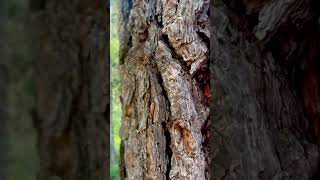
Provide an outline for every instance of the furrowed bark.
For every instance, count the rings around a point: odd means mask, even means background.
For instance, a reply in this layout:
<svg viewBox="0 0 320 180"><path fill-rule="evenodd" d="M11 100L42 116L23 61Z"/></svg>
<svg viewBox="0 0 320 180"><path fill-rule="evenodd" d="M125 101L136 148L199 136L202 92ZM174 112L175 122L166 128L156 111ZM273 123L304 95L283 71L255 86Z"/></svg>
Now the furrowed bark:
<svg viewBox="0 0 320 180"><path fill-rule="evenodd" d="M155 1L141 0L134 0L131 9L124 1L121 6L120 32L126 32L131 35L120 33L121 46L120 51L120 63L123 59L122 70L122 91L121 95L123 112L121 134L123 146L122 159L122 179L209 179L208 169L208 148L205 141L208 130L203 128L207 125L209 111L207 98L209 89L208 66L208 42L209 37L208 28L209 23L208 14L209 1L169 1L159 0Z"/></svg>
<svg viewBox="0 0 320 180"><path fill-rule="evenodd" d="M319 14L315 7L317 1L300 1L296 0L282 1L254 1L248 0L235 6L235 1L213 1L213 20L212 55L210 59L212 67L213 115L213 136L214 148L213 169L214 179L235 179L239 180L272 179L295 179L306 180L318 178L319 164L319 139L317 125L319 121L318 101L319 93L317 88L320 81L314 68L319 66L314 63L320 54L314 50L319 49L318 23L317 19Z"/></svg>
<svg viewBox="0 0 320 180"><path fill-rule="evenodd" d="M35 32L39 38L39 46L36 53L37 69L37 117L34 122L38 133L38 146L40 157L40 170L38 180L105 180L108 176L108 149L109 119L108 112L109 108L108 63L108 28L107 24L108 16L107 9L108 5L103 1L80 0L60 1L46 0L41 7L36 8L33 12L33 19L36 28Z"/></svg>

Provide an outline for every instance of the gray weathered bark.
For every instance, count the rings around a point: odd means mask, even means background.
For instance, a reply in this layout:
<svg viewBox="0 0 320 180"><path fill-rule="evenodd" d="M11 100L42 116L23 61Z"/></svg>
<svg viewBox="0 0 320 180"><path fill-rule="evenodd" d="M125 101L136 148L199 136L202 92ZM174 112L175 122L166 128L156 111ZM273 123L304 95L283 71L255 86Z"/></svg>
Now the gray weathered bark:
<svg viewBox="0 0 320 180"><path fill-rule="evenodd" d="M38 132L38 145L40 157L40 172L38 178L40 180L104 180L108 177L108 173L109 129L109 104L108 99L109 95L108 46L108 14L107 10L108 4L104 1L78 0L45 0L34 4L39 6L33 6L33 16L36 33L35 37L39 37L39 46L37 50L37 117L35 121L35 125Z"/></svg>
<svg viewBox="0 0 320 180"><path fill-rule="evenodd" d="M142 0L127 1L121 0L120 29L120 59L122 79L121 95L122 105L122 127L121 131L122 145L122 179L209 179L208 166L208 151L206 143L207 120L209 115L208 101L209 95L208 70L209 10L209 0L176 0L172 1L158 0L154 1Z"/></svg>
<svg viewBox="0 0 320 180"><path fill-rule="evenodd" d="M255 180L259 179L264 180L301 180L318 179L317 173L319 169L319 137L317 133L319 120L319 76L315 69L319 68L316 62L319 57L319 26L318 22L319 12L319 2L310 0L266 1L245 0L241 1L226 1L214 0L212 6L212 18L211 58L212 101L213 143L213 179Z"/></svg>

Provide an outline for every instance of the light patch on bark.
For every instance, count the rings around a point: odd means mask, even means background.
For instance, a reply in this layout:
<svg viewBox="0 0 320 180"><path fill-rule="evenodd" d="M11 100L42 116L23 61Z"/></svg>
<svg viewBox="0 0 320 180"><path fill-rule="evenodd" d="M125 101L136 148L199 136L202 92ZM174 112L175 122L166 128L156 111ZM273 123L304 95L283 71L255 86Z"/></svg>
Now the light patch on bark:
<svg viewBox="0 0 320 180"><path fill-rule="evenodd" d="M208 48L201 38L199 36L197 32L203 32L209 39L208 22L208 17L207 13L209 0L201 0L197 1L191 0L168 0L163 2L163 22L164 28L162 30L164 34L168 35L169 40L178 55L182 57L184 61L191 65L190 72L192 74L196 72L201 64L208 60ZM199 23L202 25L200 27Z"/></svg>
<svg viewBox="0 0 320 180"><path fill-rule="evenodd" d="M171 111L171 120L170 134L171 132L173 154L172 161L172 169L170 172L170 178L175 179L179 177L186 177L189 179L205 179L206 175L205 174L206 163L202 147L203 138L201 133L201 129L207 117L201 117L199 112L197 113L195 100L192 96L191 91L192 93L191 77L185 72L182 69L179 61L172 58L170 50L163 42L159 41L158 47L156 53L155 59L164 83L164 87L169 99ZM203 110L208 110L203 107Z"/></svg>

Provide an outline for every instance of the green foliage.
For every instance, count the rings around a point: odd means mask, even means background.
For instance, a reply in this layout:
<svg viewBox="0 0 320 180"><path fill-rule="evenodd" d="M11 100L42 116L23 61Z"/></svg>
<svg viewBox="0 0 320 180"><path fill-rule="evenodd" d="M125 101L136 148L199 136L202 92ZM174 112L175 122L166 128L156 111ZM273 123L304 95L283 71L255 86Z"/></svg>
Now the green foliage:
<svg viewBox="0 0 320 180"><path fill-rule="evenodd" d="M110 170L111 178L113 180L120 180L119 171L120 173L119 166L118 164L113 164L113 166L112 164L110 168L112 169Z"/></svg>

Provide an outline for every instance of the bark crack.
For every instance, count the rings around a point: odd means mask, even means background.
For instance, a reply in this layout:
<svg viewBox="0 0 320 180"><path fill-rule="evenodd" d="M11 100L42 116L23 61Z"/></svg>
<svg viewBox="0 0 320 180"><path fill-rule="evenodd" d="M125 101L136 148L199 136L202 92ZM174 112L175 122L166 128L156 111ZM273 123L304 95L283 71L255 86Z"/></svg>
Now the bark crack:
<svg viewBox="0 0 320 180"><path fill-rule="evenodd" d="M171 159L173 154L172 150L170 146L171 142L170 132L168 128L169 128L170 120L171 120L170 107L171 106L168 95L167 94L165 89L163 80L160 74L160 72L156 64L155 66L157 71L159 82L159 86L160 84L162 94L165 99L166 103L164 104L168 105L168 110L169 108L168 114L169 112L169 119L168 117L169 122L162 122L162 124L164 131L164 135L166 139L166 147L165 151L168 159L166 175L166 179L170 180L170 174L172 163L171 164Z"/></svg>
<svg viewBox="0 0 320 180"><path fill-rule="evenodd" d="M177 53L175 49L170 42L168 35L164 34L162 34L162 42L164 42L170 50L173 58L178 60L179 61L181 66L184 71L188 73L190 71L190 67L188 65L186 61L184 61L182 56Z"/></svg>
<svg viewBox="0 0 320 180"><path fill-rule="evenodd" d="M173 153L170 146L171 142L170 132L169 131L165 123L162 124L164 129L164 134L166 138L166 151L165 149L168 159L167 168L166 175L166 179L169 180L170 178L171 164L171 160Z"/></svg>
<svg viewBox="0 0 320 180"><path fill-rule="evenodd" d="M204 32L198 31L197 32L197 33L199 37L206 45L206 47L209 47L210 45L210 39Z"/></svg>

